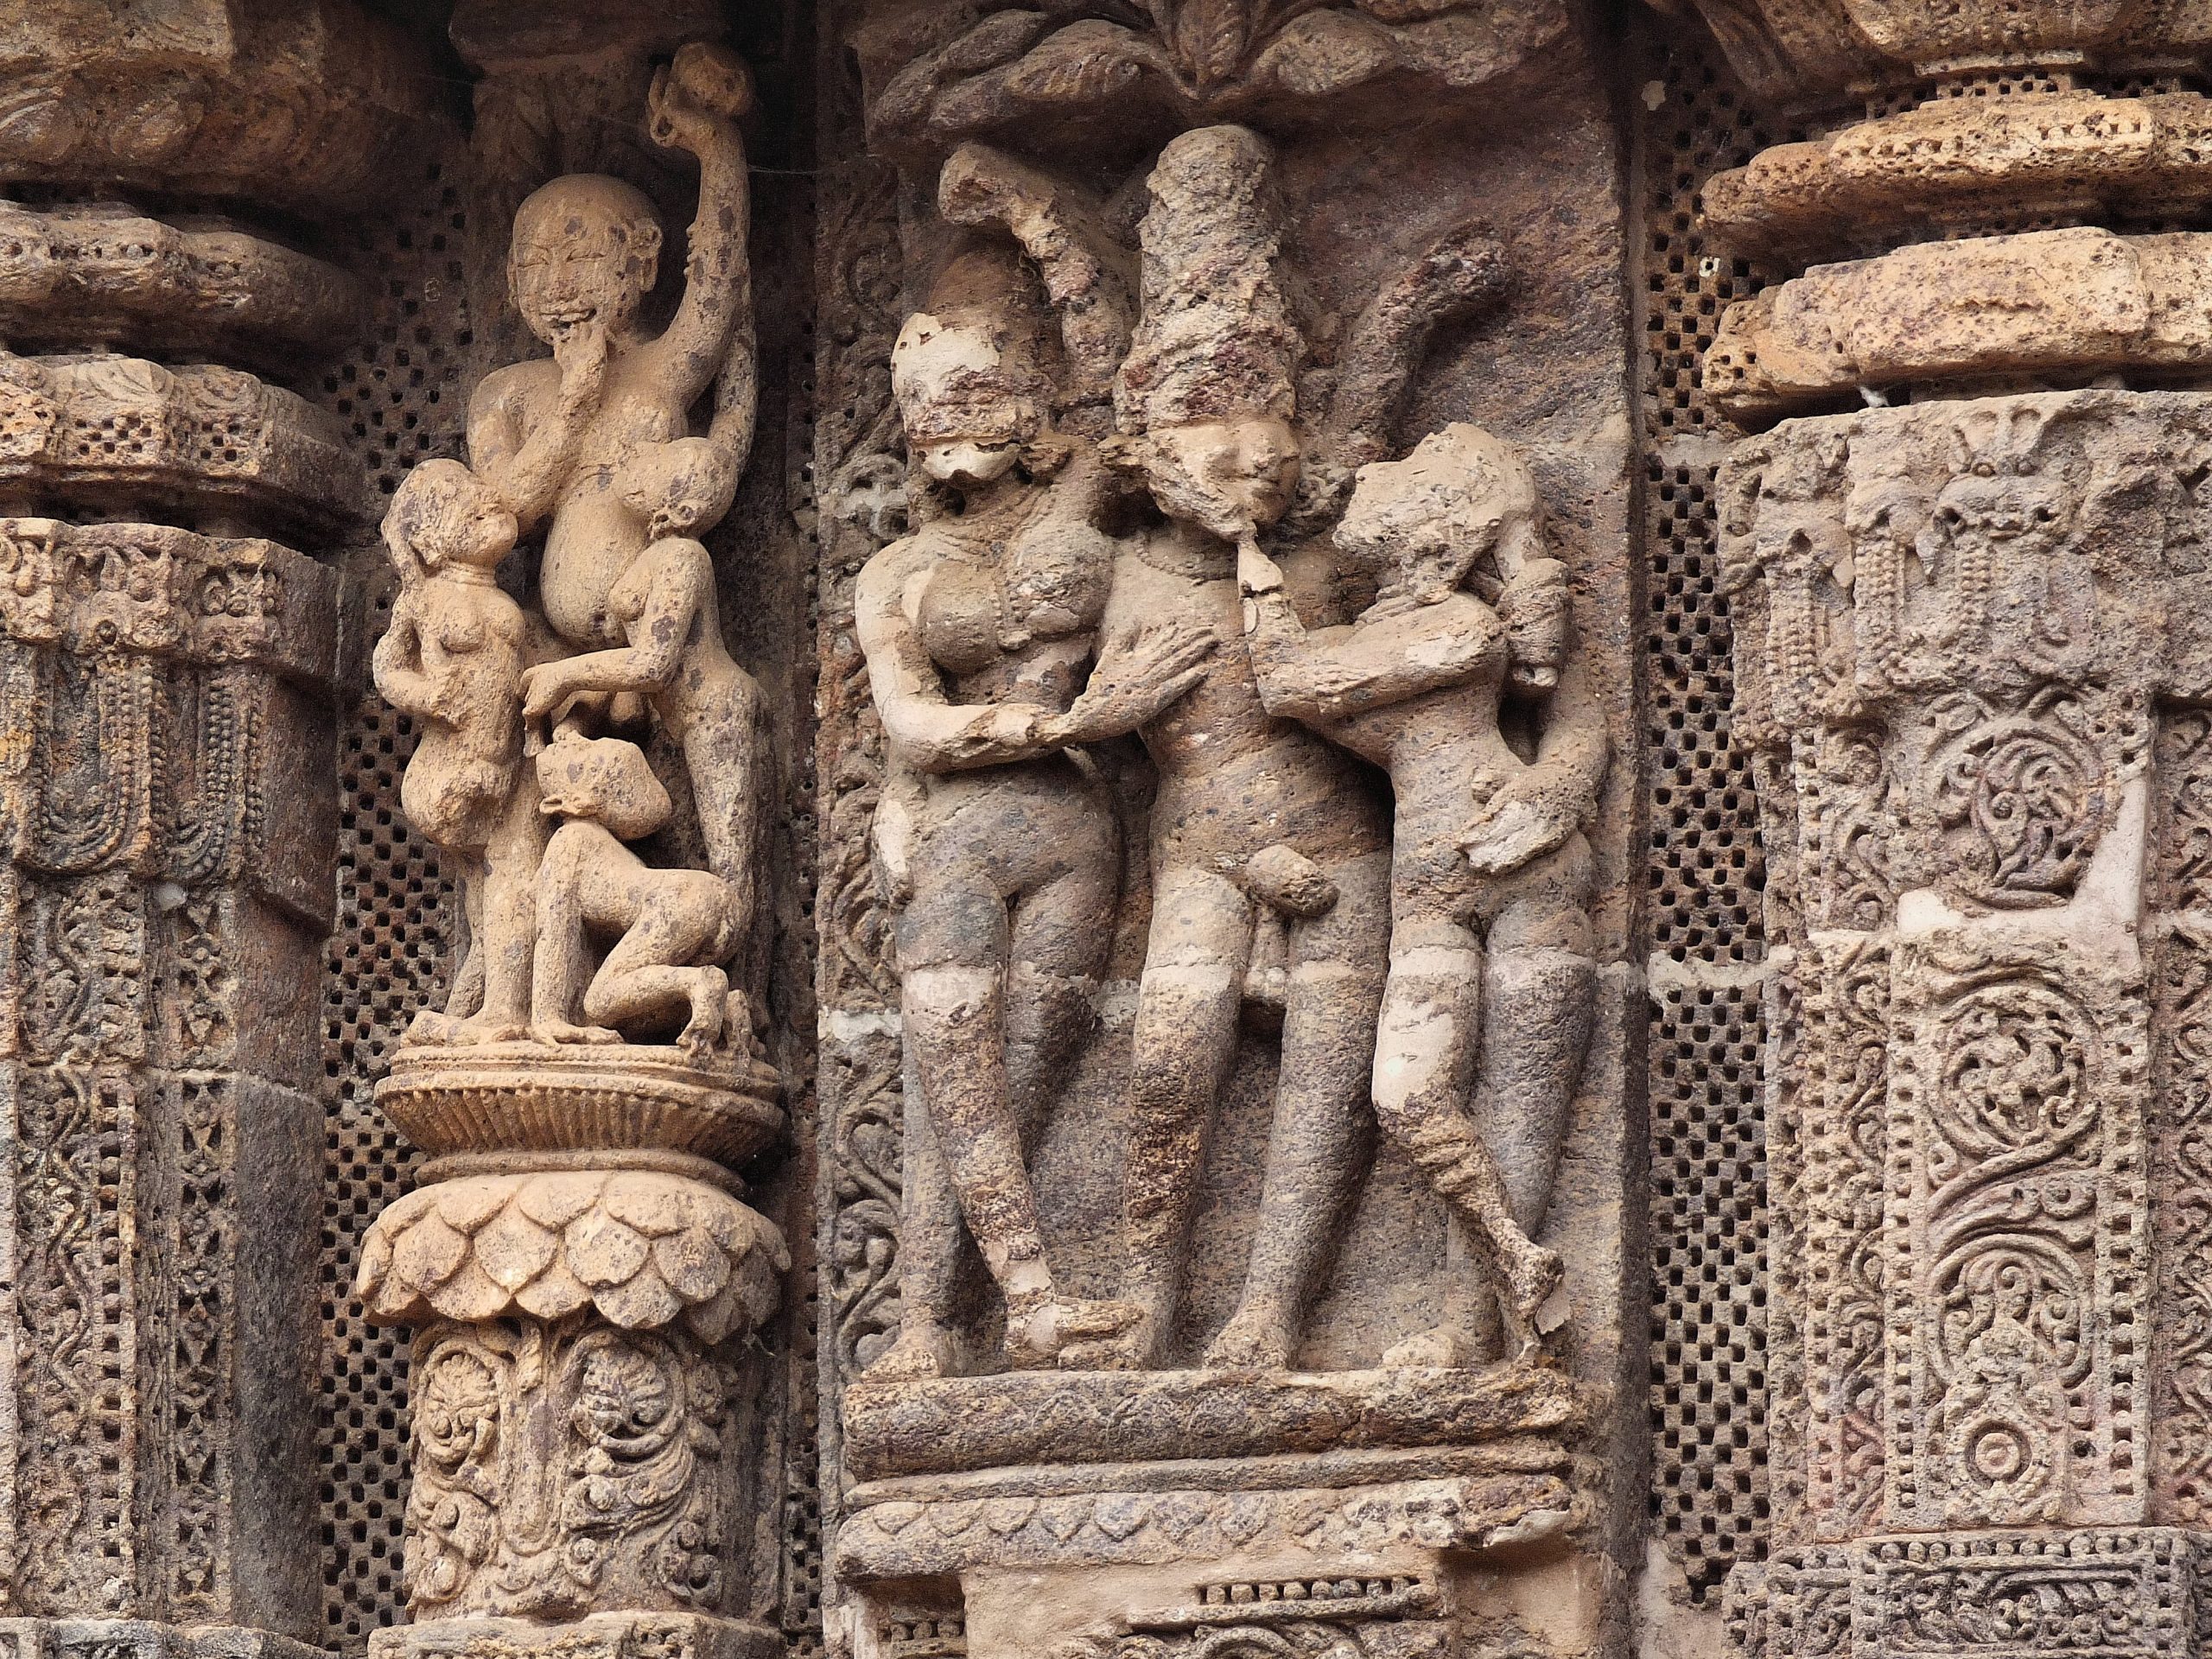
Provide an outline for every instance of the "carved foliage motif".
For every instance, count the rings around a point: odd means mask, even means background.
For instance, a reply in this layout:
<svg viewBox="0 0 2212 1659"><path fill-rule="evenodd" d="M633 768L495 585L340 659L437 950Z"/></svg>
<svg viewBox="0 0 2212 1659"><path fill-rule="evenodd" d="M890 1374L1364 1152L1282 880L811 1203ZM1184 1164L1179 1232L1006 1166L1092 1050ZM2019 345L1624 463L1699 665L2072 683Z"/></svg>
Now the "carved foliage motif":
<svg viewBox="0 0 2212 1659"><path fill-rule="evenodd" d="M125 1074L104 1069L18 1065L12 1073L17 1311L24 1330L38 1333L19 1351L19 1447L13 1580L19 1604L30 1611L122 1611L133 1587L137 1537L128 1475L138 1427L131 1374L137 1357L137 1297L122 1221L136 1206L139 1096Z"/></svg>
<svg viewBox="0 0 2212 1659"><path fill-rule="evenodd" d="M2186 1651L2193 1563L2176 1534L2146 1531L1880 1542L1859 1562L1854 1610L1863 1635L1897 1659L2031 1652L2108 1656L2177 1655Z"/></svg>
<svg viewBox="0 0 2212 1659"><path fill-rule="evenodd" d="M1108 0L1055 27L1069 12L999 9L910 64L885 87L870 111L871 131L881 139L958 137L1012 121L1114 105L1122 109L1161 106L1192 125L1233 114L1264 95L1326 97L1398 75L1461 89L1495 80L1559 39L1560 17L1548 8L1489 9L1447 0Z"/></svg>
<svg viewBox="0 0 2212 1659"><path fill-rule="evenodd" d="M1912 952L1899 963L1902 995L1915 1003L1912 1075L1891 1088L1892 1411L1913 1429L1913 1455L1892 1464L1891 1499L1899 1519L1991 1522L2126 1516L2139 1488L2133 1433L2139 1364L2134 1323L2141 1268L2136 1241L2147 1202L2142 1174L2148 1018L2139 986L2096 987L2060 949L2057 964L1943 960L1940 950Z"/></svg>
<svg viewBox="0 0 2212 1659"><path fill-rule="evenodd" d="M1764 784L1792 836L1807 1113L1778 1201L1797 1210L1803 1259L1794 1322L1807 1419L1805 1483L1813 1536L1846 1540L1887 1527L2124 1522L2144 1518L2143 1357L2136 1310L2148 1290L2151 1006L2133 923L2142 899L2146 775L2165 775L2165 887L2192 902L2208 854L2192 822L2202 718L2159 709L2197 671L2186 639L2167 645L2166 615L2187 611L2188 530L2170 510L2207 427L2202 399L2120 406L2090 392L1933 405L1799 423L1746 445L1722 476L1724 550L1738 595L1738 661L1750 715L1737 726L1773 756ZM2170 954L2166 997L2188 996ZM2144 447L2111 441L2139 426ZM1901 909L1916 890L1934 908Z"/></svg>
<svg viewBox="0 0 2212 1659"><path fill-rule="evenodd" d="M1803 1149L1797 1190L1805 1261L1802 1338L1806 1369L1819 1382L1808 1395L1807 1503L1821 1536L1847 1535L1867 1523L1880 1504L1885 1452L1883 1361L1885 1270L1881 1234L1884 1210L1890 989L1888 948L1880 939L1838 940L1815 947L1804 1002L1807 1082L1822 1108L1802 1130Z"/></svg>
<svg viewBox="0 0 2212 1659"><path fill-rule="evenodd" d="M723 1362L676 1337L511 1320L470 1327L436 1326L419 1348L414 1391L415 1479L408 1510L407 1580L410 1605L419 1618L460 1612L541 1618L569 1618L603 1605L714 1612L723 1602L722 1554L730 1542L730 1471L722 1465L728 1388Z"/></svg>
<svg viewBox="0 0 2212 1659"><path fill-rule="evenodd" d="M2158 1395L2153 1414L2155 1487L2165 1515L2183 1523L2199 1524L2212 1512L2212 716L2194 709L2170 718L2160 733L2156 774L2161 795L2159 904L2167 912L2165 936L2159 948L2156 1099L2160 1103L2157 1163L2161 1178L2158 1217L2159 1319L2153 1322Z"/></svg>

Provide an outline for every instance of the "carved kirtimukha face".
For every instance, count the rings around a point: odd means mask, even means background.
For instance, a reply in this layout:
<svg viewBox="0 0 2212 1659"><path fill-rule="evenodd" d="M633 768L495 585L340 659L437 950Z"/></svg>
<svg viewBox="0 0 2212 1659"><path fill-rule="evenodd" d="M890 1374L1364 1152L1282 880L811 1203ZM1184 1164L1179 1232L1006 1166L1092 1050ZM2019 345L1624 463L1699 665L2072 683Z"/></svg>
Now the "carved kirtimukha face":
<svg viewBox="0 0 2212 1659"><path fill-rule="evenodd" d="M1275 415L1248 415L1148 429L1140 442L1137 451L1147 486L1162 512L1228 540L1237 540L1278 519L1287 507L1300 471L1300 445L1287 420Z"/></svg>
<svg viewBox="0 0 2212 1659"><path fill-rule="evenodd" d="M509 262L510 285L515 305L533 333L540 340L556 346L570 334L594 326L617 337L627 327L656 280L662 232L652 207L641 193L617 180L598 175L570 175L556 179L529 196L518 212Z"/></svg>

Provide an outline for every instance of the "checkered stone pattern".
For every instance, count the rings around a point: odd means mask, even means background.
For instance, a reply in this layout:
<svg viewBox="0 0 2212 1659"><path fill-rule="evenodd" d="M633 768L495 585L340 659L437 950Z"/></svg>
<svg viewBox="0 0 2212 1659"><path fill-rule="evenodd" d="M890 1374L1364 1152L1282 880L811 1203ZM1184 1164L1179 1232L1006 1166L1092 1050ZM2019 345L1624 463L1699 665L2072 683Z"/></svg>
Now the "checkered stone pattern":
<svg viewBox="0 0 2212 1659"><path fill-rule="evenodd" d="M399 779L416 741L411 724L364 684L367 644L383 632L394 589L381 548L367 538L346 555L356 683L344 690L339 755L338 920L327 948L323 1002L327 1120L320 1282L325 1336L319 1452L323 1476L324 1645L346 1656L362 1653L372 1630L397 1622L403 1614L402 1526L406 1492L407 1332L368 1322L351 1291L359 1240L372 1217L410 1188L417 1156L374 1107L372 1095L399 1033L446 981L448 949L459 932L454 895L435 849L409 830L399 809ZM412 208L360 222L342 254L371 289L372 321L359 344L323 378L321 400L346 421L378 488L386 495L423 459L462 454L467 391L460 310L461 207L442 168L431 165Z"/></svg>
<svg viewBox="0 0 2212 1659"><path fill-rule="evenodd" d="M1765 1039L1759 982L1766 953L1764 861L1751 757L1732 734L1732 634L1714 535L1714 475L1732 430L1703 396L1700 369L1727 303L1758 291L1761 272L1707 249L1696 221L1703 181L1783 136L1769 130L1699 28L1679 22L1647 29L1634 46L1643 356L1638 382L1645 593L1641 670L1645 696L1648 846L1647 948L1652 976L1649 1100L1651 1143L1653 1525L1699 1605L1719 1606L1719 1586L1736 1562L1764 1558L1770 1521L1766 1439L1768 1218L1760 1082Z"/></svg>

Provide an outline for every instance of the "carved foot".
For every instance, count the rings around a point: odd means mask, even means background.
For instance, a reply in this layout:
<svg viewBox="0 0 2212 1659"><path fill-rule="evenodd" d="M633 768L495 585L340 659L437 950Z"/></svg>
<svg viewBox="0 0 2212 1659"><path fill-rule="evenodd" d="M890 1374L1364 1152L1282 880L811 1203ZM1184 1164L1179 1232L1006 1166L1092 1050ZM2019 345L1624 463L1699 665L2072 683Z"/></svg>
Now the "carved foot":
<svg viewBox="0 0 2212 1659"><path fill-rule="evenodd" d="M1508 1253L1501 1263L1510 1292L1509 1322L1519 1344L1520 1357L1528 1357L1541 1345L1542 1337L1565 1321L1564 1299L1557 1297L1564 1281L1564 1264L1556 1252L1525 1241Z"/></svg>
<svg viewBox="0 0 2212 1659"><path fill-rule="evenodd" d="M519 1040L529 1033L520 1023L492 1020L480 1013L463 1019L427 1009L418 1014L410 1025L403 1044L410 1046L478 1046Z"/></svg>
<svg viewBox="0 0 2212 1659"><path fill-rule="evenodd" d="M1063 1369L1099 1370L1145 1370L1159 1369L1162 1343L1158 1322L1152 1311L1141 1303L1128 1303L1135 1311L1132 1320L1108 1335L1064 1349L1059 1363Z"/></svg>
<svg viewBox="0 0 2212 1659"><path fill-rule="evenodd" d="M1469 1333L1455 1325L1446 1324L1435 1326L1395 1344L1383 1353L1381 1363L1384 1369L1416 1368L1465 1369L1477 1363L1478 1357Z"/></svg>
<svg viewBox="0 0 2212 1659"><path fill-rule="evenodd" d="M1287 1370L1293 1345L1291 1333L1283 1319L1272 1314L1242 1306L1209 1346L1203 1363L1207 1370Z"/></svg>
<svg viewBox="0 0 2212 1659"><path fill-rule="evenodd" d="M593 1026L578 1026L565 1020L554 1020L539 1024L532 1028L531 1034L540 1041L556 1044L615 1045L623 1041L620 1033L609 1027Z"/></svg>
<svg viewBox="0 0 2212 1659"><path fill-rule="evenodd" d="M1116 1338L1144 1321L1144 1310L1136 1303L1110 1300L1083 1300L1048 1297L1016 1307L1009 1305L1005 1348L1009 1364L1015 1370L1090 1369L1110 1353Z"/></svg>
<svg viewBox="0 0 2212 1659"><path fill-rule="evenodd" d="M874 1381L900 1381L940 1377L957 1374L957 1348L950 1332L938 1322L911 1318L904 1321L893 1344L866 1368L864 1376Z"/></svg>

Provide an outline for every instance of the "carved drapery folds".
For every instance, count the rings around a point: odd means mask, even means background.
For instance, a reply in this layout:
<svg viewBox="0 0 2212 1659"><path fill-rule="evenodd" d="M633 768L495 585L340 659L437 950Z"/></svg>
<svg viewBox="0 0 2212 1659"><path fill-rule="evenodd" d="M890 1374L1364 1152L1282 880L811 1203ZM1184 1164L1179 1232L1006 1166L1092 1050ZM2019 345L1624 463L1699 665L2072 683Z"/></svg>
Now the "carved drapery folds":
<svg viewBox="0 0 2212 1659"><path fill-rule="evenodd" d="M332 418L298 395L326 353L363 323L355 280L295 245L300 228L373 202L397 154L436 139L442 120L413 44L336 0L278 9L191 3L130 14L101 5L16 8L0 62L10 90L0 151L0 1142L7 1160L0 1240L9 1287L0 1342L0 1627L22 1653L301 1650L317 1629L313 1440L315 1204L321 1132L315 982L333 901L332 683L338 671L339 582L327 563L368 528L363 478Z"/></svg>
<svg viewBox="0 0 2212 1659"><path fill-rule="evenodd" d="M1201 3L930 14L885 6L856 21L868 143L898 169L910 216L855 172L829 262L833 382L817 462L824 521L823 1271L827 1636L842 1654L1442 1653L1486 1638L1581 1653L1618 1612L1586 1577L1612 1544L1595 1463L1618 1423L1618 930L1602 886L1623 827L1605 802L1620 690L1604 617L1622 613L1620 447L1546 375L1593 371L1621 338L1604 257L1548 263L1560 210L1609 245L1603 165L1549 172L1597 111L1569 15L1549 5L1264 5ZM1402 107L1417 97L1443 134L1421 215L1368 217L1357 198L1405 183ZM1507 108L1557 121L1550 162L1507 136ZM867 281L895 246L905 287ZM1361 149L1328 123L1372 124Z"/></svg>
<svg viewBox="0 0 2212 1659"><path fill-rule="evenodd" d="M745 1343L775 1309L790 1254L732 1173L780 1134L780 1081L755 1028L766 739L760 688L727 652L704 536L728 511L750 453L755 395L745 149L736 127L753 96L747 66L723 47L688 43L658 68L637 121L652 145L695 156L701 175L681 301L658 334L639 319L664 253L658 214L641 190L602 174L567 174L541 184L516 212L505 273L515 309L551 353L495 369L471 398L467 461L427 461L398 485L383 526L400 588L372 665L379 690L423 727L399 793L411 825L454 861L470 930L442 1006L416 1019L377 1094L384 1111L427 1154L417 1190L385 1208L364 1237L356 1288L370 1317L415 1325L405 1624L376 1637L378 1653L642 1651L720 1659L782 1650L779 1636L752 1618L750 1561L760 1493L760 1358ZM521 537L543 535L528 609L493 579ZM703 397L713 412L695 436L688 415Z"/></svg>
<svg viewBox="0 0 2212 1659"><path fill-rule="evenodd" d="M1736 619L1738 736L1761 748L1771 893L1798 1014L1796 1084L1769 1096L1789 1116L1772 1194L1789 1302L1771 1332L1794 1394L1775 1406L1802 1437L1768 1566L1739 1571L1734 1592L1746 1637L1768 1652L2077 1651L2089 1608L2101 1643L2147 1655L2191 1648L2202 1402L2191 1287L2200 1281L2192 988L2202 977L2189 868L2206 666L2202 469L2212 408L2199 394L2124 389L2200 362L2197 236L2120 234L2103 225L2192 200L2203 100L2179 75L2201 57L2207 20L2191 8L1773 3L1700 6L1745 76L1782 107L1831 117L1814 138L1772 148L1708 187L1707 232L1732 249L1818 267L1731 308L1708 362L1708 391L1743 422L1800 414L1736 445L1720 475L1719 535Z"/></svg>

